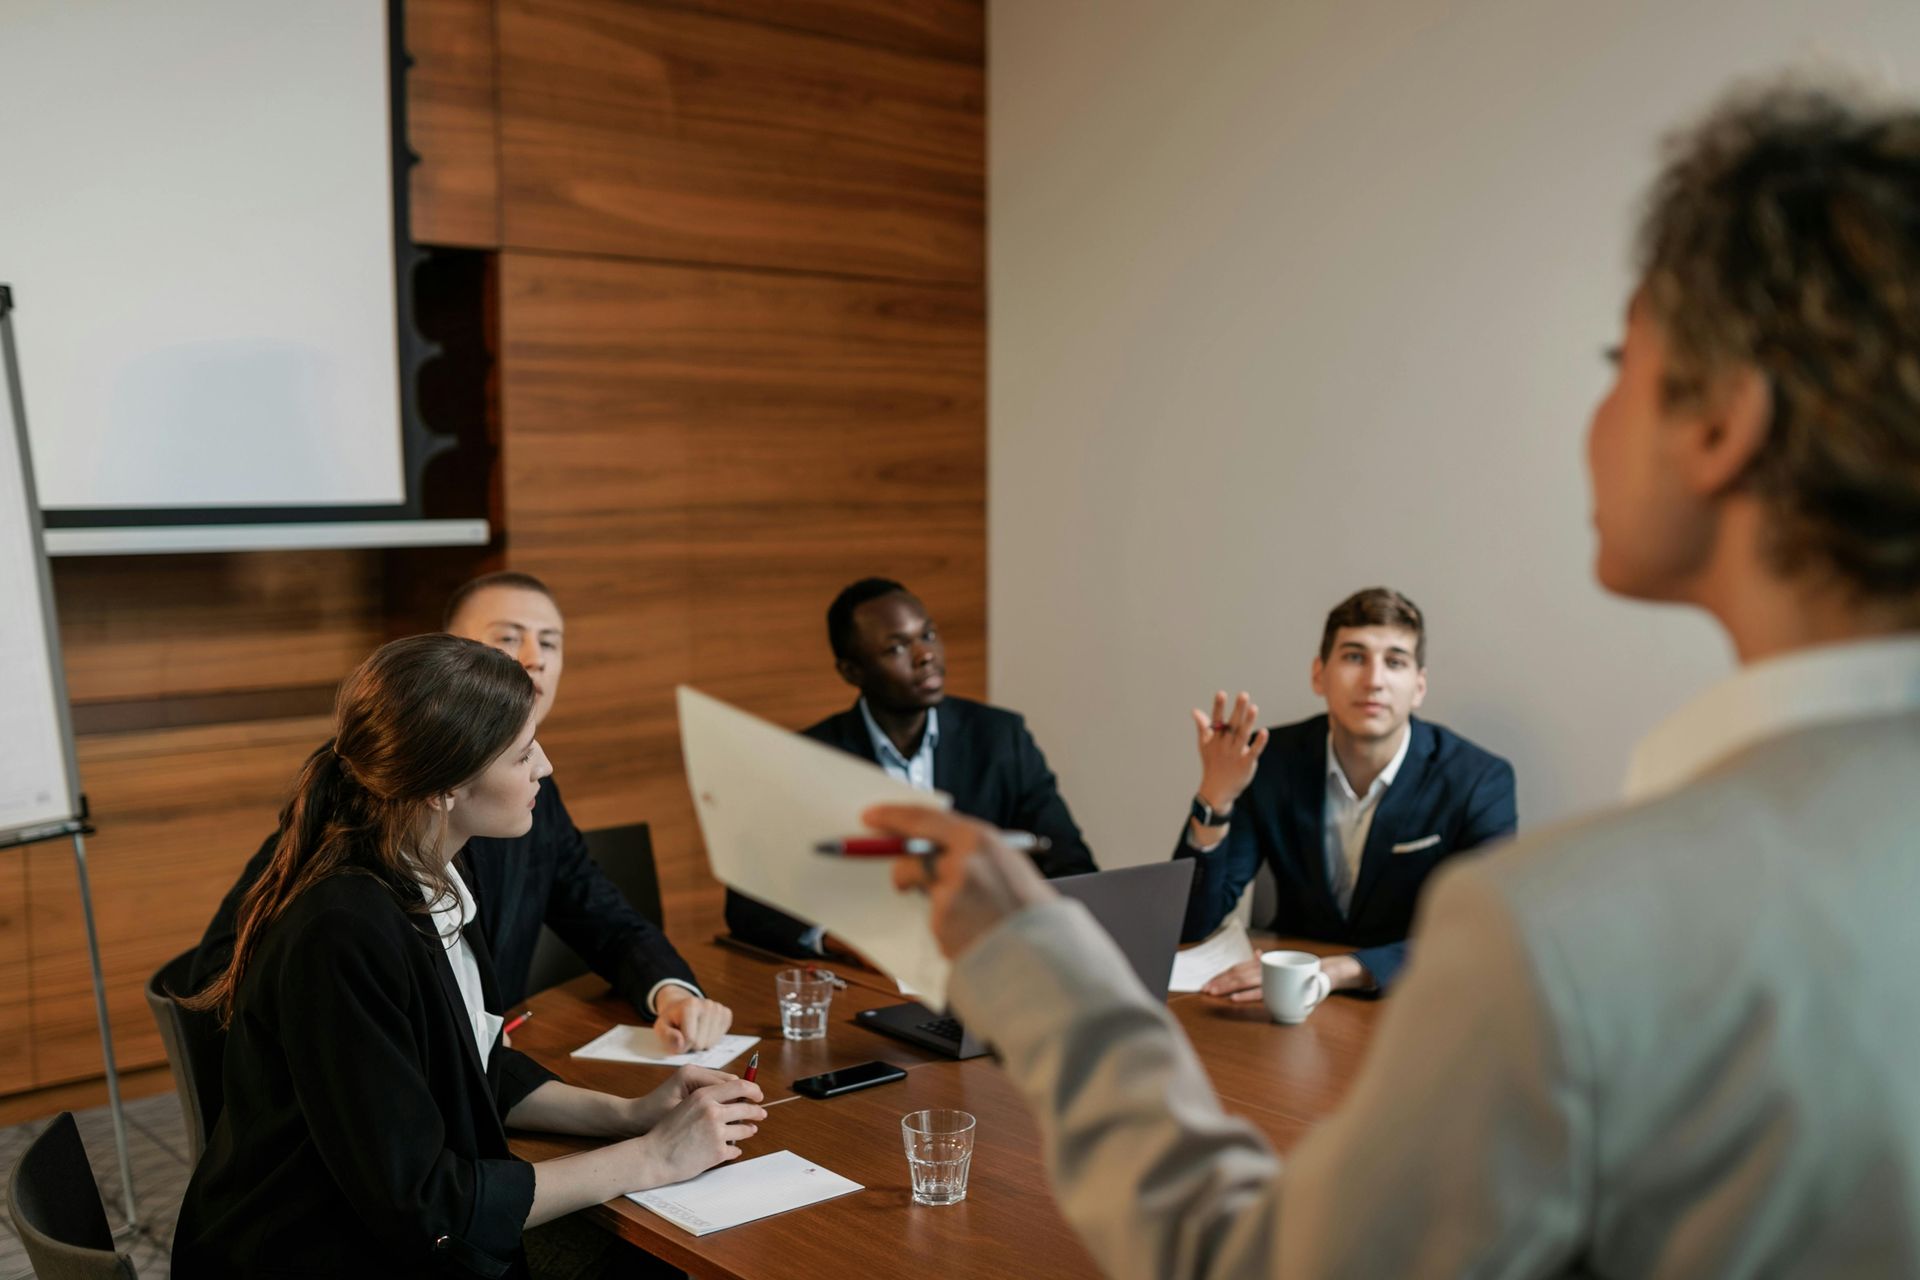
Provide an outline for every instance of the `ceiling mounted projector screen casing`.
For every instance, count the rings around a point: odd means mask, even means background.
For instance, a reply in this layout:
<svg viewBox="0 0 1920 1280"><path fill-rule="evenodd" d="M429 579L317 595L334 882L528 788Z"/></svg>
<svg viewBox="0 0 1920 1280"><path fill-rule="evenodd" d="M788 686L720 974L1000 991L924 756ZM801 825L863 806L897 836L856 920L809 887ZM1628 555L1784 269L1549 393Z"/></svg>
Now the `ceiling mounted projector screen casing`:
<svg viewBox="0 0 1920 1280"><path fill-rule="evenodd" d="M25 399L40 498L52 526L83 524L221 522L243 509L279 509L308 521L342 508L389 517L415 515L403 426L402 303L398 290L389 9L384 0L10 0L0 11L0 79L14 108L0 138L0 279L13 285Z"/></svg>

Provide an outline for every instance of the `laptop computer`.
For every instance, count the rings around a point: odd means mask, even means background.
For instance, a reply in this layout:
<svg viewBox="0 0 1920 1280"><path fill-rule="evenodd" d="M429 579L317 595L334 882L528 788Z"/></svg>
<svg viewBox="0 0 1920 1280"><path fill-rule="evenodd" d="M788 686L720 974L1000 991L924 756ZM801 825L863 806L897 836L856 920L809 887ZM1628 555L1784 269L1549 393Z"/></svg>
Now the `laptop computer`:
<svg viewBox="0 0 1920 1280"><path fill-rule="evenodd" d="M1117 943L1139 979L1155 1000L1165 1000L1196 865L1195 859L1181 859L1060 878L1049 882L1063 895L1082 902ZM990 1046L970 1033L957 1018L936 1012L915 1001L857 1013L854 1020L860 1025L934 1051L963 1059L987 1055Z"/></svg>

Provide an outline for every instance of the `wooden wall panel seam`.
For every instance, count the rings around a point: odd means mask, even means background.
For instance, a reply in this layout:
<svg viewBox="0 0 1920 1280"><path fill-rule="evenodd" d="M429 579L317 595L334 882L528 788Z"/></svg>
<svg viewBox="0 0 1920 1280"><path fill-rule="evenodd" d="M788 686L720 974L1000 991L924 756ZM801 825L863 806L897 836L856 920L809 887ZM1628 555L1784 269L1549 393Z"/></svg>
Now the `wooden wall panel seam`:
<svg viewBox="0 0 1920 1280"><path fill-rule="evenodd" d="M857 272L701 259L683 259L597 250L556 248L537 244L522 244L509 241L502 244L501 252L555 259L573 259L689 270L747 274L863 284L893 285L960 292L979 292L982 288L982 281Z"/></svg>
<svg viewBox="0 0 1920 1280"><path fill-rule="evenodd" d="M641 6L668 12L677 12L829 40L862 48L875 49L964 66L980 66L983 60L982 53L969 54L942 52L928 47L875 39L865 39L841 32L725 12L693 4L678 4L665 0L640 0ZM984 36L984 3L982 9Z"/></svg>

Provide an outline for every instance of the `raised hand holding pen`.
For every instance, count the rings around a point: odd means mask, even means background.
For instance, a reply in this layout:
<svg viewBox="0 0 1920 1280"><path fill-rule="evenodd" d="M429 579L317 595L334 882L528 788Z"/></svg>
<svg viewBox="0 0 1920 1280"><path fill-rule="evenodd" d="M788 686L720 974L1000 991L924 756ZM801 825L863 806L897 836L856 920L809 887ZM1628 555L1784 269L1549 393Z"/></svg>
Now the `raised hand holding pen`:
<svg viewBox="0 0 1920 1280"><path fill-rule="evenodd" d="M1226 692L1218 691L1214 696L1211 716L1198 709L1193 710L1203 775L1196 795L1217 813L1226 813L1251 783L1268 740L1268 731L1258 724L1259 711L1247 691L1240 692L1229 710ZM1203 846L1218 840L1226 824L1202 828L1195 817L1192 832Z"/></svg>

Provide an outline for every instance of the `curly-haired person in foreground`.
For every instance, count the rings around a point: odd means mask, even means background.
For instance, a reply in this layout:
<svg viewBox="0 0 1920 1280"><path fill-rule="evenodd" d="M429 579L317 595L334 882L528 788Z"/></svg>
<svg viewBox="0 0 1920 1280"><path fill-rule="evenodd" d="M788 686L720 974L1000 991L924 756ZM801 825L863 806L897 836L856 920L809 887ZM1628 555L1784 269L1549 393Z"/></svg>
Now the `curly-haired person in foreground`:
<svg viewBox="0 0 1920 1280"><path fill-rule="evenodd" d="M993 1041L1039 1120L1061 1208L1112 1276L1920 1275L1920 1021L1911 1016L1920 939L1910 920L1920 889L1920 246L1920 110L1860 104L1847 94L1785 88L1733 98L1673 144L1648 208L1615 383L1594 413L1587 446L1602 585L1629 598L1687 603L1710 613L1731 638L1742 668L1660 725L1635 754L1628 807L1534 835L1441 873L1427 889L1416 951L1345 1103L1282 1163L1248 1125L1223 1113L1190 1047L1079 905L1061 900L985 827L910 807L873 811L876 827L945 842L950 855L896 871L903 888L930 892L935 936L956 961L950 999L969 1026Z"/></svg>

